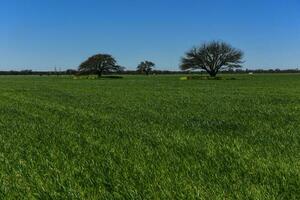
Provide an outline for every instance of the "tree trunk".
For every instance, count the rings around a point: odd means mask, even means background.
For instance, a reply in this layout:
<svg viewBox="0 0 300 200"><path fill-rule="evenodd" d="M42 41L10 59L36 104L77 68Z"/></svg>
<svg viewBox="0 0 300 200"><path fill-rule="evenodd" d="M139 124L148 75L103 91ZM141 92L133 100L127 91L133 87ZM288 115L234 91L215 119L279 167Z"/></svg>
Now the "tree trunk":
<svg viewBox="0 0 300 200"><path fill-rule="evenodd" d="M212 77L216 77L216 73L211 73L210 76Z"/></svg>
<svg viewBox="0 0 300 200"><path fill-rule="evenodd" d="M97 75L99 79L102 75L102 71L98 71L97 74Z"/></svg>
<svg viewBox="0 0 300 200"><path fill-rule="evenodd" d="M207 71L207 72L210 76L211 77L216 77L217 73L217 71Z"/></svg>

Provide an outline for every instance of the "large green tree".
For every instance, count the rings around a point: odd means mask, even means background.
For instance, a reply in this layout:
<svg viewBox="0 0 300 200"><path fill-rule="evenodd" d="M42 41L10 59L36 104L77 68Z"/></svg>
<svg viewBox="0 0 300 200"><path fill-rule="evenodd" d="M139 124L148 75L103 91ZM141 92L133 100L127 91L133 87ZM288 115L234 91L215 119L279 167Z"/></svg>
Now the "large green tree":
<svg viewBox="0 0 300 200"><path fill-rule="evenodd" d="M215 77L220 70L231 68L237 68L241 67L243 55L243 53L241 50L234 48L230 45L224 42L213 41L211 42L202 44L201 46L193 48L189 51L186 54L182 59L180 66L181 70L196 69L201 69L206 71L211 77Z"/></svg>
<svg viewBox="0 0 300 200"><path fill-rule="evenodd" d="M118 66L116 61L111 55L107 54L97 54L88 58L87 60L80 64L79 69L80 72L91 73L96 74L100 77L103 73L108 72L113 72L117 71L122 70L122 67Z"/></svg>
<svg viewBox="0 0 300 200"><path fill-rule="evenodd" d="M146 75L150 75L149 74L153 69L155 66L155 64L153 62L149 61L144 61L140 63L137 67L137 71L141 73L145 73Z"/></svg>

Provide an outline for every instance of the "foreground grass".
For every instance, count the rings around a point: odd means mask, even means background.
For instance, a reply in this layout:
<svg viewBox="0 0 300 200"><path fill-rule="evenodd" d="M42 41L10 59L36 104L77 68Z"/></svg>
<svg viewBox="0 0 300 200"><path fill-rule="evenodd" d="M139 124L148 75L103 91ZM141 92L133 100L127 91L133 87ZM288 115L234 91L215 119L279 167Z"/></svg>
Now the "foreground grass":
<svg viewBox="0 0 300 200"><path fill-rule="evenodd" d="M236 80L202 80L182 81L176 76L156 76L152 77L130 76L117 80L73 80L67 77L40 77L4 76L0 77L0 198L83 199L259 199L300 199L300 75L256 75L254 76L236 76Z"/></svg>

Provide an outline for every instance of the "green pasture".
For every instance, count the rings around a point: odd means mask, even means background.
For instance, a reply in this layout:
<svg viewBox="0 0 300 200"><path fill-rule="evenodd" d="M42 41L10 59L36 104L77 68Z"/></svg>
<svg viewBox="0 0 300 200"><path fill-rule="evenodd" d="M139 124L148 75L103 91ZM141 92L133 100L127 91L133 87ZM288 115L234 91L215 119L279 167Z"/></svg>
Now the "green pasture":
<svg viewBox="0 0 300 200"><path fill-rule="evenodd" d="M135 76L125 76L121 79L75 79L71 77L41 76L0 76L0 199L7 199L234 199L300 199L300 74L255 74L253 75L225 75L234 79L216 80L186 80L177 75Z"/></svg>

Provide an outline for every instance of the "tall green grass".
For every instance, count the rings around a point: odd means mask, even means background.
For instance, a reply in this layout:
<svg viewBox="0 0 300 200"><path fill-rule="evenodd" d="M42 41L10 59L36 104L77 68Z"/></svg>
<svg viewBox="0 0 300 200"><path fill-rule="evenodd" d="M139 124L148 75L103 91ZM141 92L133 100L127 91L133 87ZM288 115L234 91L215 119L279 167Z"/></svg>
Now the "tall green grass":
<svg viewBox="0 0 300 200"><path fill-rule="evenodd" d="M67 77L0 76L0 198L77 199L300 199L300 75L241 75L234 76L235 80L190 80L182 81L179 76L127 76L122 79L77 80Z"/></svg>

